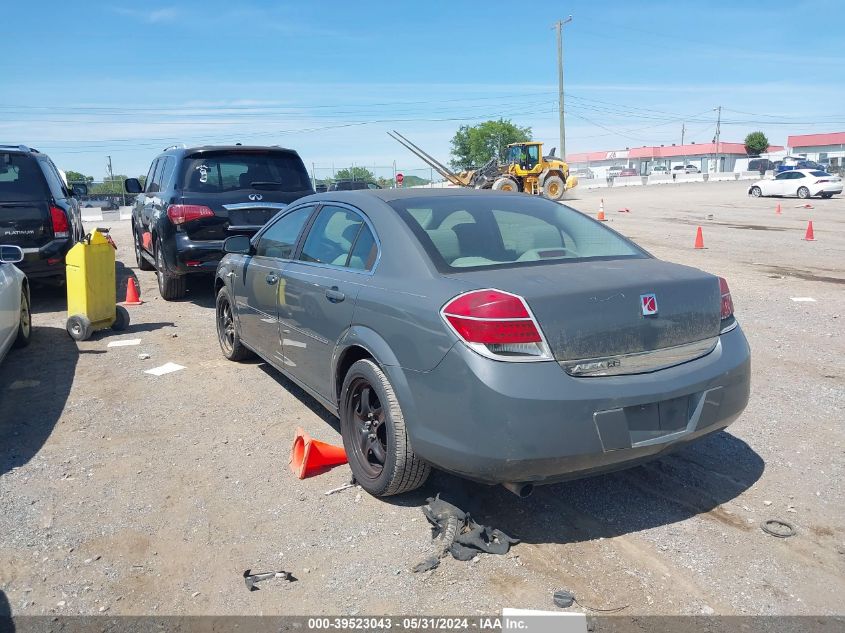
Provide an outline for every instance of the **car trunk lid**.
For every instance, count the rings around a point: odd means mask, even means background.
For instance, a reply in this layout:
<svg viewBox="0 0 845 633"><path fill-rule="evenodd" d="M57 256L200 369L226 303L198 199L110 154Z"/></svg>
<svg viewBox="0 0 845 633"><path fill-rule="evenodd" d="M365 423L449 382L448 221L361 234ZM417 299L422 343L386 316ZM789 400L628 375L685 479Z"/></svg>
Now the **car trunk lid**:
<svg viewBox="0 0 845 633"><path fill-rule="evenodd" d="M525 297L544 334L554 356L569 373L580 375L603 375L653 370L703 355L712 349L720 329L720 291L718 278L695 269L650 258L617 260L599 260L463 272L450 275L476 288L495 288ZM660 358L652 364L642 358L651 354ZM653 311L650 299L654 298Z"/></svg>
<svg viewBox="0 0 845 633"><path fill-rule="evenodd" d="M49 242L53 237L52 226L50 218L49 203L45 200L39 201L0 201L0 244L11 244L26 248L37 248Z"/></svg>

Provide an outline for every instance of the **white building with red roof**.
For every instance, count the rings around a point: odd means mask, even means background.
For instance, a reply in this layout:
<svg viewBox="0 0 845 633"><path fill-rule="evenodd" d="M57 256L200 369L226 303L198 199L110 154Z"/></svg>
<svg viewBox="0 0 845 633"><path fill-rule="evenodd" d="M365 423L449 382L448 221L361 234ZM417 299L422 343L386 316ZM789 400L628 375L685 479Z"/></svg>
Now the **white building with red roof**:
<svg viewBox="0 0 845 633"><path fill-rule="evenodd" d="M845 132L837 132L833 133L793 135L788 136L787 145L792 155L799 156L824 164L829 164L831 169L838 170L845 167Z"/></svg>
<svg viewBox="0 0 845 633"><path fill-rule="evenodd" d="M743 143L719 142L717 147L716 143L649 146L626 148L622 150L578 153L568 154L566 159L571 169L589 169L599 178L605 177L608 168L615 166L634 168L641 175L648 175L656 165L666 166L669 170L678 165L693 165L703 173L740 171L747 168L747 154ZM767 153L781 152L785 149L781 146L770 146Z"/></svg>

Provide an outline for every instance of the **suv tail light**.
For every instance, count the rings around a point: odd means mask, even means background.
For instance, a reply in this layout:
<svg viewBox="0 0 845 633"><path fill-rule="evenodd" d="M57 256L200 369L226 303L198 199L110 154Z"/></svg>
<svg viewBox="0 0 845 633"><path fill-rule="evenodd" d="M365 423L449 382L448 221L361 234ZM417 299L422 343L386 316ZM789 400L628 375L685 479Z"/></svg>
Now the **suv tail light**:
<svg viewBox="0 0 845 633"><path fill-rule="evenodd" d="M211 217L215 215L212 209L203 205L181 204L168 205L167 214L171 222L175 225L179 225L205 217Z"/></svg>
<svg viewBox="0 0 845 633"><path fill-rule="evenodd" d="M442 317L454 332L472 349L481 355L499 360L521 361L530 360L551 360L552 356L538 324L524 299L517 295L494 289L484 289L461 294L449 301L441 310Z"/></svg>
<svg viewBox="0 0 845 633"><path fill-rule="evenodd" d="M721 324L720 333L725 333L734 327L736 323L734 316L734 308L731 293L727 281L723 277L719 277L720 291L720 302L721 306L720 310Z"/></svg>
<svg viewBox="0 0 845 633"><path fill-rule="evenodd" d="M51 206L50 209L51 220L54 237L59 238L67 238L69 235L69 224L67 216L61 208L55 206Z"/></svg>

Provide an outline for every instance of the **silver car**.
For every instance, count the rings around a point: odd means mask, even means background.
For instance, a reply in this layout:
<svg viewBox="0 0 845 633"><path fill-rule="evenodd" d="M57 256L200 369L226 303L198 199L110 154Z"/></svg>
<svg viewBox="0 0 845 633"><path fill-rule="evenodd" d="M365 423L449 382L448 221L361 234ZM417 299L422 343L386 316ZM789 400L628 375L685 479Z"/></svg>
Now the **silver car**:
<svg viewBox="0 0 845 633"><path fill-rule="evenodd" d="M23 347L29 343L31 334L31 318L29 285L25 274L18 269L15 265L23 260L23 253L21 247L5 244L0 246L0 362L12 347Z"/></svg>
<svg viewBox="0 0 845 633"><path fill-rule="evenodd" d="M392 495L419 487L434 467L527 495L533 486L630 466L727 427L740 415L749 400L750 350L735 317L726 280L685 266L660 261L612 230L573 209L539 197L477 190L385 190L318 193L295 202L252 237L230 236L216 276L216 321L221 348L228 359L240 360L255 352L337 414L353 475L373 495Z"/></svg>

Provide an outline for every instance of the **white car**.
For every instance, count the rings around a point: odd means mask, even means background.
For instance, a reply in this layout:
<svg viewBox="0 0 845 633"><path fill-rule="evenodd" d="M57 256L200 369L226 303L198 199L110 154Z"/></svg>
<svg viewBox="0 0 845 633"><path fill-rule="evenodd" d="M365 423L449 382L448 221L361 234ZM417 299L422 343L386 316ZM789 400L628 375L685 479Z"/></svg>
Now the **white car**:
<svg viewBox="0 0 845 633"><path fill-rule="evenodd" d="M29 343L31 332L31 318L29 289L25 274L14 265L23 260L23 252L18 246L8 245L0 245L0 362L11 347L22 347Z"/></svg>
<svg viewBox="0 0 845 633"><path fill-rule="evenodd" d="M760 180L752 184L748 190L748 194L754 197L767 196L795 196L804 199L814 196L820 196L824 198L829 198L836 194L842 194L843 186L841 177L832 175L824 171L807 169L783 171L773 178Z"/></svg>
<svg viewBox="0 0 845 633"><path fill-rule="evenodd" d="M656 165L651 169L650 175L669 175L669 169L664 165Z"/></svg>
<svg viewBox="0 0 845 633"><path fill-rule="evenodd" d="M695 174L700 173L700 169L692 164L688 164L686 165L678 165L672 168L672 173L675 174L681 173L690 174Z"/></svg>
<svg viewBox="0 0 845 633"><path fill-rule="evenodd" d="M619 176L624 168L621 166L610 166L607 171L607 178L614 178Z"/></svg>

